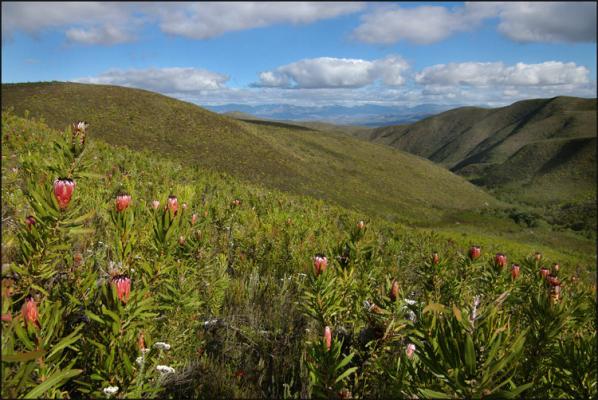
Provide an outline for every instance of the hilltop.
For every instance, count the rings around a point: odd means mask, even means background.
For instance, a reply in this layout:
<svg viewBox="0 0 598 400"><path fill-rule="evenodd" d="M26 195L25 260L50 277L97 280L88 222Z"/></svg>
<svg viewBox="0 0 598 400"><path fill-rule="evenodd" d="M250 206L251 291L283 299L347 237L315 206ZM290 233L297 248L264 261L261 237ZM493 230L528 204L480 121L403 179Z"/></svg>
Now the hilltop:
<svg viewBox="0 0 598 400"><path fill-rule="evenodd" d="M90 135L114 145L124 145L134 149L149 149L158 157L164 157L226 173L244 180L293 193L312 196L334 202L345 207L360 209L374 214L418 222L439 220L445 213L459 210L476 209L499 204L494 198L465 180L425 159L381 145L370 143L333 132L316 131L303 127L289 125L279 126L251 121L244 122L208 111L198 106L147 91L113 86L53 82L49 83L2 84L2 109L13 108L16 115L25 115L27 110L32 117L42 117L51 128L63 129L74 120L86 120L91 124ZM432 191L444 193L442 197L429 195Z"/></svg>
<svg viewBox="0 0 598 400"><path fill-rule="evenodd" d="M379 128L372 132L370 140L388 145L429 159L440 164L480 185L492 188L497 192L505 191L534 203L548 203L558 201L582 201L595 198L596 162L596 99L586 99L570 97L556 97L549 99L539 99L520 101L506 107L491 109L464 107L448 111L413 124Z"/></svg>

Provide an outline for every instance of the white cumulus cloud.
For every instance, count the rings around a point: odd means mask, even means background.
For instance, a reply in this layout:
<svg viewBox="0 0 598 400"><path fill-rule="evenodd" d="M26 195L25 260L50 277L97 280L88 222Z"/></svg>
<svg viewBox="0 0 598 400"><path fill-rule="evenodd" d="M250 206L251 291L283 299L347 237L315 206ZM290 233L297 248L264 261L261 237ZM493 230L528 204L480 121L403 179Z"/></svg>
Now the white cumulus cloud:
<svg viewBox="0 0 598 400"><path fill-rule="evenodd" d="M394 86L403 84L405 80L403 74L409 67L408 63L399 56L390 56L385 58L370 61L358 59L324 57L301 60L293 63L278 67L273 70L260 73L258 82L253 85L259 87L271 87L304 89L327 88L359 88L372 84L377 81L381 81L386 85Z"/></svg>
<svg viewBox="0 0 598 400"><path fill-rule="evenodd" d="M224 89L229 77L223 74L213 72L202 69L177 67L169 68L133 69L124 70L116 69L110 70L94 77L86 77L74 79L75 82L99 84L106 84L140 88L163 93L177 93L209 91Z"/></svg>
<svg viewBox="0 0 598 400"><path fill-rule="evenodd" d="M482 24L486 19L495 18L499 19L498 29L502 34L513 40L521 42L596 42L596 2L467 2L464 6L451 7L437 6L423 6L409 7L384 5L363 16L360 24L352 33L357 40L367 43L392 44L404 40L419 44L429 44L443 40L456 33L473 30Z"/></svg>
<svg viewBox="0 0 598 400"><path fill-rule="evenodd" d="M440 64L425 68L415 75L416 82L425 85L450 86L458 85L481 86L544 86L577 85L589 83L589 70L583 66L577 66L574 62L565 63L558 61L548 61L543 63L533 64L518 63L509 67L501 62L473 62Z"/></svg>

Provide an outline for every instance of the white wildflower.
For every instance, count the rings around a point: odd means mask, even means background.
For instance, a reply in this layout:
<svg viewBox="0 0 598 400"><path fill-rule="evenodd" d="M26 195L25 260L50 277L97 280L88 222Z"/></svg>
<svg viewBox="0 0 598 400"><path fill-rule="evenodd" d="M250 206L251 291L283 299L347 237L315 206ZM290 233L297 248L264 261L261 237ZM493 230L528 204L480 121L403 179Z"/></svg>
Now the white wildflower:
<svg viewBox="0 0 598 400"><path fill-rule="evenodd" d="M206 327L214 325L218 323L218 319L212 319L204 321L204 326Z"/></svg>
<svg viewBox="0 0 598 400"><path fill-rule="evenodd" d="M167 343L163 342L156 342L153 347L162 350L168 350L172 347Z"/></svg>
<svg viewBox="0 0 598 400"><path fill-rule="evenodd" d="M168 374L175 373L175 369L171 367L164 365L159 365L155 368L161 373L164 374Z"/></svg>
<svg viewBox="0 0 598 400"><path fill-rule="evenodd" d="M136 358L136 363L140 366L142 366L144 363L144 357L142 356L140 356Z"/></svg>
<svg viewBox="0 0 598 400"><path fill-rule="evenodd" d="M144 357L147 353L149 353L151 349L147 348L143 348L145 349L141 349L141 352Z"/></svg>
<svg viewBox="0 0 598 400"><path fill-rule="evenodd" d="M405 303L409 304L410 305L414 305L418 303L414 300L408 299L404 299Z"/></svg>
<svg viewBox="0 0 598 400"><path fill-rule="evenodd" d="M119 387L115 386L110 386L103 389L103 392L108 398L117 393L119 389Z"/></svg>

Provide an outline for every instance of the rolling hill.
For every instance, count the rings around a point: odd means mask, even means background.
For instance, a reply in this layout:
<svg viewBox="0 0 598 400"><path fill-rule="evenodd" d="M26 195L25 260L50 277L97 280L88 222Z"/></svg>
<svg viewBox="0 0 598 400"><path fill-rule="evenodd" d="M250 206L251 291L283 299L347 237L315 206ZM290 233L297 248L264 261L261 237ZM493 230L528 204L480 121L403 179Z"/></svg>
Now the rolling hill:
<svg viewBox="0 0 598 400"><path fill-rule="evenodd" d="M330 132L314 131L303 127L266 123L262 121L240 121L208 111L197 106L148 91L112 86L53 82L49 83L2 84L2 110L12 108L16 114L43 118L50 127L64 129L72 121L87 120L91 127L90 137L112 144L150 150L158 157L180 160L191 166L198 166L229 174L247 181L298 194L314 196L351 208L356 208L379 215L397 217L403 220L417 222L439 220L446 214L457 210L478 209L499 204L494 198L465 180L425 159L381 145L371 143Z"/></svg>
<svg viewBox="0 0 598 400"><path fill-rule="evenodd" d="M519 195L524 199L534 202L573 201L595 198L596 160L596 99L587 99L568 97L556 97L551 99L540 99L521 101L506 107L491 109L469 107L459 108L425 119L414 124L380 128L373 131L369 139L430 159L471 180L477 184Z"/></svg>

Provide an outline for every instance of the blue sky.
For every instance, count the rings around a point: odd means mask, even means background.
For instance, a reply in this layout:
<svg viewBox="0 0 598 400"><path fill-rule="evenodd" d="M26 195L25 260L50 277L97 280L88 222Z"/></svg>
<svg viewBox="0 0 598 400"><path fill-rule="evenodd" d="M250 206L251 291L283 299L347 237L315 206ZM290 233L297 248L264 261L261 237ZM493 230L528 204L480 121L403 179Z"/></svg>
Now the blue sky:
<svg viewBox="0 0 598 400"><path fill-rule="evenodd" d="M80 2L60 3L2 2L2 83L53 80L113 84L148 89L199 104L243 103L248 104L287 103L301 105L358 104L415 105L423 103L489 105L505 105L521 99L566 95L596 97L596 3L577 3L362 3L356 2L338 3L148 3Z"/></svg>

